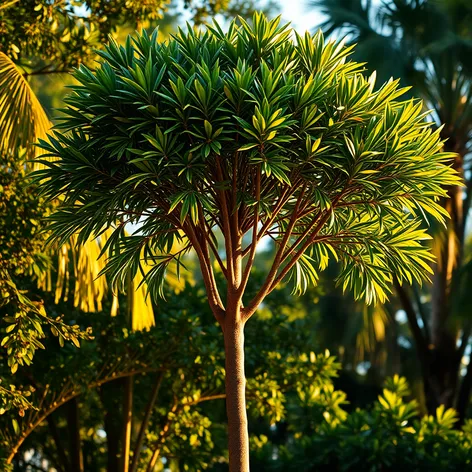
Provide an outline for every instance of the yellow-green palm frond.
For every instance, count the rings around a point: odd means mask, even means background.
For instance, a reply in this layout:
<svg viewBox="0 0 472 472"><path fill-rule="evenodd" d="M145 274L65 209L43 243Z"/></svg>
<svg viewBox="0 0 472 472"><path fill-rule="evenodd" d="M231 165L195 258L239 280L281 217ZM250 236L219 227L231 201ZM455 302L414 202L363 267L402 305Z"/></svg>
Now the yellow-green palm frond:
<svg viewBox="0 0 472 472"><path fill-rule="evenodd" d="M30 150L33 155L41 151L34 149L32 144L40 138L45 139L47 133L51 127L51 123L39 101L19 69L4 53L0 52L0 152L7 152L22 146Z"/></svg>
<svg viewBox="0 0 472 472"><path fill-rule="evenodd" d="M106 277L98 277L105 264L104 258L99 258L101 249L107 238L107 231L99 239L90 239L81 245L77 245L77 239L75 235L57 251L57 274L55 284L52 283L52 275L49 269L45 270L38 279L38 285L42 290L54 292L56 304L61 300L67 301L72 295L74 306L85 312L102 312L104 298L108 290ZM23 146L33 158L41 150L32 145L39 139L47 139L47 133L52 125L38 99L19 69L4 53L0 52L0 153L10 153ZM141 284L142 278L140 274L131 282L129 291L132 325L133 330L148 329L154 325L154 316L150 299L146 297L146 286ZM182 284L174 274L170 274L171 284L177 291ZM114 296L112 307L112 315L116 314L118 309L118 298ZM71 273L74 277L74 286L70 287Z"/></svg>
<svg viewBox="0 0 472 472"><path fill-rule="evenodd" d="M364 306L361 311L362 316L360 321L356 338L356 359L360 362L364 361L368 355L374 354L379 345L385 341L386 329L389 319L384 306L379 304L374 306L375 305Z"/></svg>
<svg viewBox="0 0 472 472"><path fill-rule="evenodd" d="M109 288L106 277L99 275L106 265L106 257L100 257L100 252L113 231L111 228L102 233L99 238L91 238L81 245L77 245L77 239L75 235L57 251L57 277L54 285L51 284L51 274L45 274L38 284L43 290L54 291L56 304L61 300L68 301L71 292L70 281L72 272L74 277L73 298L73 305L85 312L92 313L102 311L104 298L108 292ZM147 287L143 279L143 275L139 270L134 279L130 281L127 290L127 301L131 322L131 326L134 331L147 330L154 326L155 322L151 299L147 292ZM179 276L176 269L171 265L165 277L170 288L177 293L182 290L186 282L185 278ZM115 317L119 309L119 299L117 294L113 294L111 315ZM151 267L143 263L142 268L145 274Z"/></svg>
<svg viewBox="0 0 472 472"><path fill-rule="evenodd" d="M102 311L102 301L107 291L107 286L105 278L98 277L104 266L104 261L99 258L100 250L99 244L94 240L89 240L78 247L75 243L76 235L71 238L71 247L74 252L74 275L75 279L74 294L74 306L80 307L81 311L90 312Z"/></svg>

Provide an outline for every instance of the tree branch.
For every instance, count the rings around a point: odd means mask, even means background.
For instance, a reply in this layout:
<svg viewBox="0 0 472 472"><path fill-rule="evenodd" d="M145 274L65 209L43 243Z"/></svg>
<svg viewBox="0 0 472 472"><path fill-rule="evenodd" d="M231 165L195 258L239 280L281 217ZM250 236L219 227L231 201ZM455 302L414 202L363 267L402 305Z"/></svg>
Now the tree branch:
<svg viewBox="0 0 472 472"><path fill-rule="evenodd" d="M307 235L303 236L303 235L299 238L297 240L282 258L281 263L290 255L294 247L302 242L305 237L306 237L306 241L296 253L292 257L277 277L273 280L271 285L269 288L268 293L272 292L275 288L283 279L294 266L310 245L312 245L319 231L330 216L333 209L329 211L319 220L319 215L314 219L310 226L309 230L311 230L318 220L319 222L314 230L308 238Z"/></svg>
<svg viewBox="0 0 472 472"><path fill-rule="evenodd" d="M172 424L176 417L176 413L178 405L176 398L170 411L170 413L174 413L170 418L168 413L167 420L159 435L159 436L147 467L146 472L151 472L153 471L160 453L161 446L165 438L169 431Z"/></svg>
<svg viewBox="0 0 472 472"><path fill-rule="evenodd" d="M209 303L215 317L220 324L222 324L224 319L224 308L217 286L206 243L205 246L206 251L203 249L197 236L194 228L191 223L187 222L184 226L183 229L191 242L196 252L199 259L205 286L207 291Z"/></svg>
<svg viewBox="0 0 472 472"><path fill-rule="evenodd" d="M305 191L305 186L303 186L297 199L293 213L285 234L274 258L274 260L268 275L264 283L254 298L243 311L243 319L246 320L250 318L261 302L269 292L270 287L275 279L286 246L298 218L298 213Z"/></svg>
<svg viewBox="0 0 472 472"><path fill-rule="evenodd" d="M256 182L256 199L257 201L254 212L254 219L252 239L251 248L249 255L243 274L241 284L239 288L241 294L243 293L246 287L253 264L254 263L257 245L258 230L259 220L259 211L261 192L261 170L259 165L257 169Z"/></svg>
<svg viewBox="0 0 472 472"><path fill-rule="evenodd" d="M275 219L289 199L291 198L295 190L295 187L290 188L288 185L283 191L271 215L262 225L257 237L257 243L259 243L262 238L266 233L266 232L274 222ZM248 247L243 250L243 258L247 255L250 250L251 246L249 244ZM250 228L246 229L249 230Z"/></svg>
<svg viewBox="0 0 472 472"><path fill-rule="evenodd" d="M232 259L233 251L232 233L230 225L230 218L225 189L221 187L218 191L221 201L219 201L220 208L222 216L222 226L225 243L228 274L229 278L228 283L233 284L235 273L234 275L233 258ZM216 157L218 183L216 184L223 186L225 181L222 170L219 156Z"/></svg>
<svg viewBox="0 0 472 472"><path fill-rule="evenodd" d="M52 413L60 407L72 399L80 395L81 391L77 388L72 388L72 390L65 392L61 399L51 404L48 410L42 410L42 406L45 396L38 407L41 413L37 415L36 419L29 421L27 429L19 436L14 445L10 448L6 463L11 464L19 449L28 436L33 432L35 428L39 425ZM119 373L119 374L110 376L90 383L87 387L89 390L100 386L108 382L124 377L137 374L156 371L159 369L140 369L132 371Z"/></svg>
<svg viewBox="0 0 472 472"><path fill-rule="evenodd" d="M9 0L11 1L7 1L5 4L1 5L0 6L0 11L4 9L8 8L18 2L20 0Z"/></svg>
<svg viewBox="0 0 472 472"><path fill-rule="evenodd" d="M203 235L215 258L224 276L228 281L228 276L227 269L219 255L218 250L213 241L211 237L212 231L208 222L204 216L203 211L200 204L198 204L200 218L205 224L207 231L203 231Z"/></svg>

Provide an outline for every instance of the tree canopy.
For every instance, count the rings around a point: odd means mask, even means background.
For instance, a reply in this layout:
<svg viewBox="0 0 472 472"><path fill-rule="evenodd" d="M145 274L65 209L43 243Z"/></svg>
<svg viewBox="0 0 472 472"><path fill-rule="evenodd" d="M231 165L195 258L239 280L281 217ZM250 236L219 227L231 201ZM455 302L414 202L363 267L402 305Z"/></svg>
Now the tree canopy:
<svg viewBox="0 0 472 472"><path fill-rule="evenodd" d="M333 42L326 43L321 33L288 40L291 30L256 14L253 25L233 22L225 34L216 23L205 31L180 31L170 42L158 43L156 33L131 37L123 47L113 42L100 54L104 61L94 73L82 65L74 75L80 83L66 101L65 115L56 134L41 145L50 159L42 162L49 168L36 174L49 198L66 195L61 209L55 213L51 227L56 237L63 239L78 231L81 241L113 224L117 226L106 248L111 250L107 270L118 285L137 272L143 259L153 267L145 276L153 296L161 293L166 267L193 247L198 252L213 308L224 308L212 275L210 250L228 279L232 277L231 257L225 266L211 232L217 227L226 233L237 232L238 238L252 231L252 243L237 249L234 235L225 239L227 255L236 249L249 260L240 285L245 286L258 241L268 235L278 246L274 264L258 296L247 302L248 314L286 275L293 278L297 293L316 280L331 256L343 263L340 280L359 297L383 301L390 290L393 271L401 282L422 279L433 259L421 241L429 237L420 226L418 215L442 220L446 215L437 198L447 196L440 186L459 182L447 162L453 155L443 152L439 130L433 131L419 100L398 100L405 92L395 80L375 88L375 76L363 77L361 64L346 60L352 49ZM123 233L126 224L140 222L139 232L126 238ZM178 253L167 252L185 233L186 239ZM157 257L156 250L169 254Z"/></svg>

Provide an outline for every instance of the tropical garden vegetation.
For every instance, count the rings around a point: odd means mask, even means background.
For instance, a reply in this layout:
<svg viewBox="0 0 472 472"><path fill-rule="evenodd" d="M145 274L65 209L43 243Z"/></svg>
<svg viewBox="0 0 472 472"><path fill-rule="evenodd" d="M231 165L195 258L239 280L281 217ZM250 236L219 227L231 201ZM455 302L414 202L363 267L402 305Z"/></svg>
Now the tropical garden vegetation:
<svg viewBox="0 0 472 472"><path fill-rule="evenodd" d="M469 470L472 462L471 443L468 296L468 159L470 132L470 7L466 1L396 0L380 5L357 1L313 2L313 10L324 13L310 34L296 33L282 21L253 12L261 9L276 19L280 5L255 1L97 2L34 0L26 2L4 1L0 9L0 95L1 170L0 193L0 274L1 312L0 455L3 470L110 471L251 470ZM183 15L191 23L178 30Z"/></svg>

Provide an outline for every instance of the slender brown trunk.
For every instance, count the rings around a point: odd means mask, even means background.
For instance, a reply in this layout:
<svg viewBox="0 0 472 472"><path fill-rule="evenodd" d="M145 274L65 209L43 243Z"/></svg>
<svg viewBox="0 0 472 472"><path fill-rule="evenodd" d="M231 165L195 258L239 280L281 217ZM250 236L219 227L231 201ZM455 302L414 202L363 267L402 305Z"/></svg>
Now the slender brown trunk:
<svg viewBox="0 0 472 472"><path fill-rule="evenodd" d="M129 470L130 449L131 439L132 417L133 390L134 382L134 376L130 375L124 379L123 404L123 427L122 450L122 463L121 472L128 472Z"/></svg>
<svg viewBox="0 0 472 472"><path fill-rule="evenodd" d="M122 378L112 381L100 387L100 395L104 411L104 428L106 433L107 449L107 472L120 472L120 440L121 418L116 413L120 407L120 393L122 389Z"/></svg>
<svg viewBox="0 0 472 472"><path fill-rule="evenodd" d="M83 456L82 451L80 435L79 406L77 398L74 398L67 403L67 413L70 447L70 452L71 472L84 472Z"/></svg>
<svg viewBox="0 0 472 472"><path fill-rule="evenodd" d="M226 392L226 406L228 421L228 433L229 467L229 472L249 472L249 448L248 427L245 394L246 382L244 368L244 323L240 319L239 307L232 307L229 303L225 317L225 322L223 327L225 348L225 362L226 376L225 380Z"/></svg>
<svg viewBox="0 0 472 472"><path fill-rule="evenodd" d="M453 278L462 264L463 252L464 222L464 209L463 190L462 186L453 186L448 188L448 198L441 203L451 216L444 233L438 236L437 243L439 250L437 256L438 262L433 279L431 309L431 333L424 384L428 410L432 414L440 404L452 408L456 397L459 377L460 357L457 347L458 329L451 321L452 311L452 290ZM443 132L445 138L449 138L445 146L445 151L459 152L453 163L453 168L463 177L463 160L460 143L456 142L454 136L447 136L447 128Z"/></svg>
<svg viewBox="0 0 472 472"><path fill-rule="evenodd" d="M458 426L462 426L464 423L469 405L470 400L470 396L472 388L472 358L469 362L466 373L462 381L461 388L460 386L457 402L457 408L459 419Z"/></svg>
<svg viewBox="0 0 472 472"><path fill-rule="evenodd" d="M47 417L47 421L50 432L56 446L57 453L59 460L61 464L60 471L69 471L70 469L69 461L65 450L63 446L58 428L54 418L53 413Z"/></svg>
<svg viewBox="0 0 472 472"><path fill-rule="evenodd" d="M144 442L145 435L154 406L164 377L164 371L160 373L155 383L148 403L146 408L144 417L142 421L138 436L136 441L136 445L133 452L133 458L130 470L130 472L136 472L138 467L139 459Z"/></svg>

